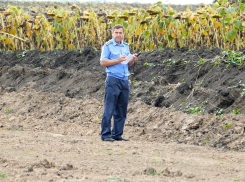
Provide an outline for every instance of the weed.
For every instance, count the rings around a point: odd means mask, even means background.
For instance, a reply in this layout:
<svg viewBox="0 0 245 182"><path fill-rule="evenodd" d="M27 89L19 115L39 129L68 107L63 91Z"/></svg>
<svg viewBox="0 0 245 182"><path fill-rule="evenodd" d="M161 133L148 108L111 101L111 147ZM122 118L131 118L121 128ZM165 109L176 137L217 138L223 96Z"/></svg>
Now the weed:
<svg viewBox="0 0 245 182"><path fill-rule="evenodd" d="M207 99L205 102L204 100L202 104L204 105L207 105L208 103Z"/></svg>
<svg viewBox="0 0 245 182"><path fill-rule="evenodd" d="M25 57L25 56L27 52L26 49L22 54L18 54L17 57L18 58L20 58Z"/></svg>
<svg viewBox="0 0 245 182"><path fill-rule="evenodd" d="M185 81L185 78L184 78L179 81Z"/></svg>
<svg viewBox="0 0 245 182"><path fill-rule="evenodd" d="M111 176L108 178L108 181L113 180L122 180L125 179L118 176L115 177Z"/></svg>
<svg viewBox="0 0 245 182"><path fill-rule="evenodd" d="M205 109L201 107L199 107L195 105L195 107L192 107L187 110L188 113L193 114L198 114L205 111Z"/></svg>
<svg viewBox="0 0 245 182"><path fill-rule="evenodd" d="M174 105L172 105L167 109L171 109L174 108Z"/></svg>
<svg viewBox="0 0 245 182"><path fill-rule="evenodd" d="M14 110L8 108L3 111L6 113L10 113Z"/></svg>
<svg viewBox="0 0 245 182"><path fill-rule="evenodd" d="M191 63L191 61L183 61L183 62L185 65Z"/></svg>
<svg viewBox="0 0 245 182"><path fill-rule="evenodd" d="M133 84L137 87L141 85L141 83L140 83L136 84Z"/></svg>
<svg viewBox="0 0 245 182"><path fill-rule="evenodd" d="M120 152L120 155L124 155L126 153L124 152Z"/></svg>
<svg viewBox="0 0 245 182"><path fill-rule="evenodd" d="M187 101L184 102L179 105L180 107L187 103Z"/></svg>
<svg viewBox="0 0 245 182"><path fill-rule="evenodd" d="M132 80L134 81L130 81L131 84L136 82L136 80Z"/></svg>
<svg viewBox="0 0 245 182"><path fill-rule="evenodd" d="M113 152L111 151L107 151L108 156L109 155L113 155Z"/></svg>
<svg viewBox="0 0 245 182"><path fill-rule="evenodd" d="M223 61L218 59L213 63L210 65L218 65Z"/></svg>
<svg viewBox="0 0 245 182"><path fill-rule="evenodd" d="M223 125L223 129L226 129L233 126L233 124L229 122Z"/></svg>
<svg viewBox="0 0 245 182"><path fill-rule="evenodd" d="M205 62L201 57L197 63L199 65L206 63Z"/></svg>
<svg viewBox="0 0 245 182"><path fill-rule="evenodd" d="M240 179L239 178L235 178L234 181L240 181Z"/></svg>
<svg viewBox="0 0 245 182"><path fill-rule="evenodd" d="M24 152L24 154L35 155L32 153L28 152Z"/></svg>
<svg viewBox="0 0 245 182"><path fill-rule="evenodd" d="M154 96L158 95L156 94L158 93L153 93L152 91L151 95Z"/></svg>
<svg viewBox="0 0 245 182"><path fill-rule="evenodd" d="M82 89L86 89L87 87L88 86L83 86Z"/></svg>
<svg viewBox="0 0 245 182"><path fill-rule="evenodd" d="M158 174L155 172L153 173L148 174L148 176L154 176Z"/></svg>
<svg viewBox="0 0 245 182"><path fill-rule="evenodd" d="M163 63L172 62L172 60L170 59L168 60L164 60Z"/></svg>
<svg viewBox="0 0 245 182"><path fill-rule="evenodd" d="M16 128L18 129L14 130L14 132L19 131L21 131L21 128Z"/></svg>
<svg viewBox="0 0 245 182"><path fill-rule="evenodd" d="M137 93L139 91L137 89L133 91L133 93Z"/></svg>
<svg viewBox="0 0 245 182"><path fill-rule="evenodd" d="M83 49L80 49L79 54L82 54L83 53Z"/></svg>
<svg viewBox="0 0 245 182"><path fill-rule="evenodd" d="M229 53L228 54L228 56L224 59L226 59L227 67L231 66L230 65L230 63L237 64L235 65L241 66L243 63L245 59L245 55L242 56L243 52L238 52L229 50L225 52Z"/></svg>
<svg viewBox="0 0 245 182"><path fill-rule="evenodd" d="M241 114L240 109L236 109L238 110L234 110L233 109L232 114Z"/></svg>
<svg viewBox="0 0 245 182"><path fill-rule="evenodd" d="M203 144L207 144L210 140L209 139L204 141L203 140Z"/></svg>
<svg viewBox="0 0 245 182"><path fill-rule="evenodd" d="M241 95L242 98L245 94L245 89L243 89Z"/></svg>
<svg viewBox="0 0 245 182"><path fill-rule="evenodd" d="M1 132L6 132L6 129L2 129L4 130L0 131Z"/></svg>
<svg viewBox="0 0 245 182"><path fill-rule="evenodd" d="M215 114L215 115L219 117L223 116L223 109L218 109Z"/></svg>
<svg viewBox="0 0 245 182"><path fill-rule="evenodd" d="M104 150L101 149L97 151L101 152Z"/></svg>
<svg viewBox="0 0 245 182"><path fill-rule="evenodd" d="M155 152L154 155L158 155L157 156L161 154L159 152Z"/></svg>
<svg viewBox="0 0 245 182"><path fill-rule="evenodd" d="M197 85L200 86L203 82L203 78Z"/></svg>
<svg viewBox="0 0 245 182"><path fill-rule="evenodd" d="M6 176L6 174L5 173L1 174L0 172L0 177L2 177L2 178Z"/></svg>
<svg viewBox="0 0 245 182"><path fill-rule="evenodd" d="M42 56L39 58L41 60L45 58L46 57Z"/></svg>

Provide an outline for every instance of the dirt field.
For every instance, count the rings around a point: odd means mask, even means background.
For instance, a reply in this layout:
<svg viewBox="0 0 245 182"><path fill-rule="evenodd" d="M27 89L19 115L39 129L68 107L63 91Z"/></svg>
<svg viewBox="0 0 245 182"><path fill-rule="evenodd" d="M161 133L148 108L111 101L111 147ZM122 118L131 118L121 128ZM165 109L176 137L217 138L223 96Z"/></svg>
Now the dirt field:
<svg viewBox="0 0 245 182"><path fill-rule="evenodd" d="M0 53L0 174L0 181L223 181L245 181L245 161L244 157L245 145L244 99L242 95L244 86L244 66L239 66L232 64L228 67L222 50L214 49L187 50L187 48L158 50L152 52L144 53L134 67L130 67L131 77L131 91L124 137L130 138L130 142L101 142L100 137L100 125L103 109L104 83L106 77L105 70L99 64L100 52L87 47L80 55L79 50L65 51L57 50L49 52L29 51L21 58L17 58L23 51ZM222 60L218 64L212 65L218 58ZM190 114L198 110L199 114ZM200 64L200 57L205 61Z"/></svg>

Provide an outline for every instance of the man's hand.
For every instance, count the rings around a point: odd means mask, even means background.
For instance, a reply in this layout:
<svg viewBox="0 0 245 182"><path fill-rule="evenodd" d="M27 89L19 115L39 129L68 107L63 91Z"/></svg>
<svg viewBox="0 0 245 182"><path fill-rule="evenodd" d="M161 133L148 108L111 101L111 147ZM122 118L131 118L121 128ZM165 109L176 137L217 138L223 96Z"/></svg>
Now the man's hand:
<svg viewBox="0 0 245 182"><path fill-rule="evenodd" d="M126 55L122 55L118 58L119 62L121 62L125 61L127 56Z"/></svg>
<svg viewBox="0 0 245 182"><path fill-rule="evenodd" d="M130 66L136 61L138 60L137 54L134 54L134 56L133 60L132 60L127 64Z"/></svg>

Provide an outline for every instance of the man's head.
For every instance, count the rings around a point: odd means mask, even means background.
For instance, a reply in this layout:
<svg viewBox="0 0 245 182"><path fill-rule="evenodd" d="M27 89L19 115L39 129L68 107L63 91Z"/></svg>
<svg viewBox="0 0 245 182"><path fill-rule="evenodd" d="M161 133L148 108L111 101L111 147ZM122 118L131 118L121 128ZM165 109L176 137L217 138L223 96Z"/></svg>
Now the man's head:
<svg viewBox="0 0 245 182"><path fill-rule="evenodd" d="M112 34L113 39L119 44L120 44L122 39L123 39L124 35L124 27L121 25L117 25L113 27Z"/></svg>

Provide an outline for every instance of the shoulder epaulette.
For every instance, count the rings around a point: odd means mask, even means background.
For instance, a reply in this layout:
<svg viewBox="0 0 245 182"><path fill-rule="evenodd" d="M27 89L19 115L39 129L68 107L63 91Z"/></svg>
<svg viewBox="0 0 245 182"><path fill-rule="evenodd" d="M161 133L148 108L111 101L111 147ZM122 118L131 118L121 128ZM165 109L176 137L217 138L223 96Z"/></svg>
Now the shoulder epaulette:
<svg viewBox="0 0 245 182"><path fill-rule="evenodd" d="M108 45L114 42L111 40L107 42L106 41L105 45Z"/></svg>
<svg viewBox="0 0 245 182"><path fill-rule="evenodd" d="M129 43L124 42L122 43L129 46Z"/></svg>

